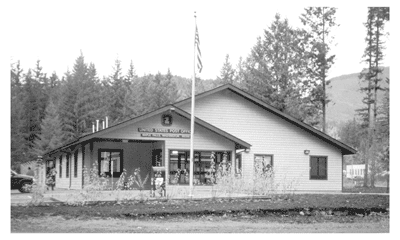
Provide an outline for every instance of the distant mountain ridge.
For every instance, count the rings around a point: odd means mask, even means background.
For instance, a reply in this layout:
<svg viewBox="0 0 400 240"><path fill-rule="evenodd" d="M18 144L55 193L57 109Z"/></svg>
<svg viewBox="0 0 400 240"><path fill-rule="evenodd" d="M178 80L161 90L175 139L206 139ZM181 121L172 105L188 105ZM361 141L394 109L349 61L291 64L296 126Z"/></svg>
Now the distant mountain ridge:
<svg viewBox="0 0 400 240"><path fill-rule="evenodd" d="M335 77L330 80L331 82L327 91L328 97L332 100L327 106L327 121L330 122L337 122L335 123L345 122L353 119L356 114L356 110L366 106L362 103L362 99L366 95L360 91L360 86L367 86L367 83L360 80L359 77L359 73L354 73ZM383 80L379 83L381 87L387 87L386 78L389 77L389 67L384 67L384 70L381 76ZM378 91L378 105L382 104L383 91Z"/></svg>

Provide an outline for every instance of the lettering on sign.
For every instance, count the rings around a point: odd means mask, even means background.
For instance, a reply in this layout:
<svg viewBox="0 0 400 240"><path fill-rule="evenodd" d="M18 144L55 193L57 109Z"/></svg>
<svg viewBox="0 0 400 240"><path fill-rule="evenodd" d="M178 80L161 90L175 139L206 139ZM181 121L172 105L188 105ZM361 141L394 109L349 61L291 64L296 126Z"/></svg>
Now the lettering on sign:
<svg viewBox="0 0 400 240"><path fill-rule="evenodd" d="M144 137L149 137L166 138L190 138L190 135L174 134L169 134L153 133L142 133L141 136Z"/></svg>
<svg viewBox="0 0 400 240"><path fill-rule="evenodd" d="M190 130L180 129L172 129L154 128L138 128L138 131L141 132L158 133L175 133L186 134L190 134Z"/></svg>
<svg viewBox="0 0 400 240"><path fill-rule="evenodd" d="M149 137L168 138L190 138L190 135L183 135L186 134L190 134L190 130L180 129L157 128L156 128L138 128L138 132L141 132L141 136L144 137Z"/></svg>

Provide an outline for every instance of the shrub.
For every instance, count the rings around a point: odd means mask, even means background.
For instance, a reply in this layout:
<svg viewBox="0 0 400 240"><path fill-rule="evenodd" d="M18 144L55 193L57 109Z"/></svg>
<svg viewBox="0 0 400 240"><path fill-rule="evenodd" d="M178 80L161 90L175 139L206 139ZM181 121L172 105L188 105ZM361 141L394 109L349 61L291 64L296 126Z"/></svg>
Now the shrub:
<svg viewBox="0 0 400 240"><path fill-rule="evenodd" d="M44 198L45 187L38 183L33 183L31 187L31 199L29 203L27 204L30 206L35 206L43 204Z"/></svg>
<svg viewBox="0 0 400 240"><path fill-rule="evenodd" d="M211 167L209 173L214 184L211 193L212 197L216 197L216 191L229 197L234 193L239 194L260 195L266 196L265 195L280 193L284 194L294 191L296 186L296 180L287 181L286 176L277 183L275 180L275 173L273 169L270 165L261 163L255 163L253 174L251 178L247 178L243 177L240 171L237 173L232 169L231 165L227 160L227 154L224 152L223 160L219 165L217 169L213 166L213 153L211 156Z"/></svg>

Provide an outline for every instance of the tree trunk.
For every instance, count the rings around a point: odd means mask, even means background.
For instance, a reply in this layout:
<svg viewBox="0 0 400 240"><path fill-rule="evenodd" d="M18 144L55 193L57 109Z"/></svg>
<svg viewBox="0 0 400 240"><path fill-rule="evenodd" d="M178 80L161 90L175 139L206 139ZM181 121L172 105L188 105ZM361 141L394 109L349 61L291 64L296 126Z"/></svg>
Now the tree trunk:
<svg viewBox="0 0 400 240"><path fill-rule="evenodd" d="M327 63L326 58L325 39L325 23L324 8L322 8L323 18L322 16L323 24L322 38L323 42L323 59L324 63L322 66L322 78L323 90L322 109L323 118L322 125L322 130L325 134L326 132L326 81L325 83L326 78L326 74L325 69Z"/></svg>
<svg viewBox="0 0 400 240"><path fill-rule="evenodd" d="M390 176L388 172L387 179L387 193L389 193L389 184Z"/></svg>

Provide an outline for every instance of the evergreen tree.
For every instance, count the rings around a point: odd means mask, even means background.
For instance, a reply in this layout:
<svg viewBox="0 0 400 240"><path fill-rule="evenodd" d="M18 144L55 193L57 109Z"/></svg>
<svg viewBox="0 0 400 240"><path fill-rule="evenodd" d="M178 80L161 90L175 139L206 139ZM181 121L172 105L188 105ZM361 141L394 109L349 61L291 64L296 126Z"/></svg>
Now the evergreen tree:
<svg viewBox="0 0 400 240"><path fill-rule="evenodd" d="M32 150L34 145L34 141L40 133L41 111L41 107L39 95L40 95L40 85L32 75L30 68L25 76L25 83L23 86L22 112L23 114L21 120L21 132L24 139L25 144L24 144L25 157L24 161L35 159L37 157Z"/></svg>
<svg viewBox="0 0 400 240"><path fill-rule="evenodd" d="M50 87L48 83L48 79L45 73L43 73L43 68L40 64L40 60L37 60L35 69L33 69L33 75L35 79L34 84L37 91L37 92L34 93L38 95L36 97L38 100L39 108L40 120L44 119L46 106L49 98L50 91Z"/></svg>
<svg viewBox="0 0 400 240"><path fill-rule="evenodd" d="M304 114L298 111L294 114L295 109L312 109L308 106L311 100L303 97L310 91L305 81L309 78L306 74L307 60L305 56L305 42L307 37L303 31L290 27L287 19L282 21L278 13L274 21L268 29L264 31L264 39L258 38L256 44L253 48L246 64L245 87L248 91L281 111L293 115L302 121L309 122L306 118L310 113Z"/></svg>
<svg viewBox="0 0 400 240"><path fill-rule="evenodd" d="M115 64L113 68L113 73L109 76L108 81L107 88L108 86L107 93L107 97L109 101L108 110L108 116L110 116L110 123L116 123L125 120L126 116L124 115L125 103L125 98L128 91L129 87L123 75L121 66L121 62L119 59L115 59Z"/></svg>
<svg viewBox="0 0 400 240"><path fill-rule="evenodd" d="M173 79L174 77L171 72L169 68L167 72L167 73L162 79L161 86L163 93L163 101L165 101L164 103L160 105L160 107L164 105L174 103L178 98L178 91L177 86L174 80Z"/></svg>
<svg viewBox="0 0 400 240"><path fill-rule="evenodd" d="M46 109L45 117L42 121L41 126L41 132L38 137L34 142L34 151L37 155L41 155L62 145L64 137L64 134L62 130L62 124L60 120L56 105L51 100Z"/></svg>
<svg viewBox="0 0 400 240"><path fill-rule="evenodd" d="M326 105L330 102L326 94L326 89L330 82L325 79L328 71L334 62L335 55L328 56L330 48L328 43L334 38L329 35L332 27L336 26L335 19L336 8L324 7L310 7L305 9L306 13L301 15L301 20L303 24L309 28L310 39L309 43L310 45L308 54L310 55L308 57L311 62L310 67L307 72L311 74L311 78L319 85L323 86L315 88L312 93L317 101L319 101L322 108L322 131L326 133Z"/></svg>
<svg viewBox="0 0 400 240"><path fill-rule="evenodd" d="M135 68L132 61L133 60L131 60L128 71L124 79L125 84L128 88L131 84L135 84L138 78L138 74L137 76Z"/></svg>
<svg viewBox="0 0 400 240"><path fill-rule="evenodd" d="M153 110L150 108L151 104L151 99L153 94L152 89L152 87L153 75L145 75L137 80L137 85L131 85L131 92L132 92L129 106L134 114L134 116L136 116L144 114L144 113ZM134 103L134 105L131 104Z"/></svg>
<svg viewBox="0 0 400 240"><path fill-rule="evenodd" d="M12 96L14 96L18 93L14 93L15 92L14 89L20 89L22 85L22 76L23 70L20 65L20 61L19 60L15 63L17 64L11 64L11 84L12 94L13 92Z"/></svg>
<svg viewBox="0 0 400 240"><path fill-rule="evenodd" d="M240 57L236 66L235 73L236 71L234 83L235 82L236 82L237 86L241 88L244 88L245 75L246 73L245 71L246 67L244 62L242 58L243 57Z"/></svg>
<svg viewBox="0 0 400 240"><path fill-rule="evenodd" d="M22 81L23 75L23 70L20 65L20 61L17 61L17 63L11 65L11 169L18 170L20 163L27 161L25 157L26 148L26 142L24 138L23 131L23 125L24 115L23 108L24 110L23 101L24 98Z"/></svg>
<svg viewBox="0 0 400 240"><path fill-rule="evenodd" d="M104 104L109 101L103 99L99 81L97 77L97 73L94 64L90 63L89 65L85 62L84 57L82 54L76 59L72 73L68 72L65 75L64 80L65 82L61 89L62 94L59 103L59 112L62 123L64 135L64 142L71 140L91 131L91 124L95 119L104 118L105 116L105 109Z"/></svg>
<svg viewBox="0 0 400 240"><path fill-rule="evenodd" d="M77 130L76 122L77 117L75 113L75 106L76 100L78 93L79 86L76 86L73 81L73 77L71 72L67 71L64 78L65 82L61 88L62 95L60 97L59 106L58 106L60 118L62 123L62 128L64 135L63 142L67 142L72 140L78 137Z"/></svg>
<svg viewBox="0 0 400 240"><path fill-rule="evenodd" d="M364 149L369 153L364 155L365 157L364 161L365 163L364 188L368 186L368 178L370 175L371 183L371 187L374 187L375 176L377 171L376 167L376 163L378 143L376 141L377 135L376 126L378 111L378 107L377 91L382 89L379 84L381 80L380 75L383 70L381 66L383 58L384 43L382 37L384 34L384 23L389 20L389 8L383 7L369 7L368 12L367 21L365 25L367 29L367 36L365 40L367 44L362 60L368 64L368 69L361 72L359 78L367 82L367 87L363 87L359 90L366 93L363 102L367 107L357 110L362 119L364 128L367 133L367 138ZM371 173L368 171L371 164Z"/></svg>
<svg viewBox="0 0 400 240"><path fill-rule="evenodd" d="M49 86L52 90L53 89L60 85L61 84L59 79L56 73L57 72L53 72L49 79Z"/></svg>
<svg viewBox="0 0 400 240"><path fill-rule="evenodd" d="M385 48L383 38L385 34L384 30L385 22L389 20L389 7L374 7L370 8L372 12L375 16L375 21L373 21L374 33L374 46L373 53L374 61L373 66L371 70L373 79L373 88L374 92L373 99L373 126L374 132L376 132L375 124L377 120L378 110L378 99L377 94L378 90L382 90L380 83L383 80L380 76L383 71L382 62L384 56L383 51Z"/></svg>
<svg viewBox="0 0 400 240"><path fill-rule="evenodd" d="M379 116L377 119L378 131L379 140L385 139L389 139L390 133L390 97L389 82L389 78L385 78L388 85L388 87L384 88L384 98L382 99L382 103L380 107L378 112Z"/></svg>
<svg viewBox="0 0 400 240"><path fill-rule="evenodd" d="M138 77L132 61L131 60L128 71L125 77L124 76L125 89L125 93L123 101L124 102L122 110L122 113L124 117L123 121L124 120L131 118L137 115L136 110L135 112L136 98L137 97L133 96L133 95L135 91L131 90L138 87Z"/></svg>
<svg viewBox="0 0 400 240"><path fill-rule="evenodd" d="M220 72L220 76L217 78L217 82L218 80L220 84L225 84L229 83L230 84L234 84L235 78L235 71L232 66L229 59L229 54L227 54L225 58L225 61Z"/></svg>

